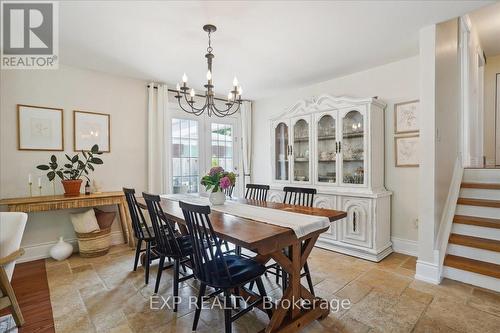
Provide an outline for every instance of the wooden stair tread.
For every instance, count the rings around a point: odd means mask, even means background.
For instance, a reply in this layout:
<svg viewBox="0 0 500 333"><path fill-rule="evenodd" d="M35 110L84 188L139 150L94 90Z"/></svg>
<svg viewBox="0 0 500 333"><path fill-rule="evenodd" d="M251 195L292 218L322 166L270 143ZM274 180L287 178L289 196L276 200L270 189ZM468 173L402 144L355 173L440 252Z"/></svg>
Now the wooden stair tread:
<svg viewBox="0 0 500 333"><path fill-rule="evenodd" d="M464 182L462 183L461 184L461 188L470 188L483 189L500 190L500 183L489 183L469 182Z"/></svg>
<svg viewBox="0 0 500 333"><path fill-rule="evenodd" d="M500 241L495 240L476 237L452 233L449 238L449 243L454 244L470 247L493 251L500 252Z"/></svg>
<svg viewBox="0 0 500 333"><path fill-rule="evenodd" d="M500 200L491 200L483 199L463 198L459 198L457 202L457 204L461 205L480 206L487 207L500 208Z"/></svg>
<svg viewBox="0 0 500 333"><path fill-rule="evenodd" d="M459 215L455 215L453 221L455 223L471 225L500 229L500 219L488 218L478 217Z"/></svg>
<svg viewBox="0 0 500 333"><path fill-rule="evenodd" d="M500 278L500 265L495 264L487 262L480 261L468 258L452 255L447 254L444 261L444 265L450 267L489 276L496 278Z"/></svg>

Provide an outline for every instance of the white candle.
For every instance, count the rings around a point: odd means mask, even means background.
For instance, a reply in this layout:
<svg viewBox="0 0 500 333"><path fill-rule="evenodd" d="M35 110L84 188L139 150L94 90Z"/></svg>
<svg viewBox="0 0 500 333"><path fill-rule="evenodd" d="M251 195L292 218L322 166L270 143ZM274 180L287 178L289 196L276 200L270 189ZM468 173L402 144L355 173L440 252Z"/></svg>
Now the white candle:
<svg viewBox="0 0 500 333"><path fill-rule="evenodd" d="M41 187L41 181L42 181L41 177L38 177L38 187Z"/></svg>
<svg viewBox="0 0 500 333"><path fill-rule="evenodd" d="M33 174L29 173L28 178L28 183L31 184L32 184L32 175Z"/></svg>

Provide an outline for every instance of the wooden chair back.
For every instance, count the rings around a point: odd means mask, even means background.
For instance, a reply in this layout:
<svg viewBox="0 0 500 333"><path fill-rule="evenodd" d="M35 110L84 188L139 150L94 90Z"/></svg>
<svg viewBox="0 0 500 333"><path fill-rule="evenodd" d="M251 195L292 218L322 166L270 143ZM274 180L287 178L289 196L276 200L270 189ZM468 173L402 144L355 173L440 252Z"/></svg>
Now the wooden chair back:
<svg viewBox="0 0 500 333"><path fill-rule="evenodd" d="M317 190L313 188L289 187L284 187L283 190L285 192L285 196L283 202L283 203L288 204L299 205L304 206L313 207L314 200L314 196L317 192Z"/></svg>
<svg viewBox="0 0 500 333"><path fill-rule="evenodd" d="M270 188L270 186L268 185L252 184L246 184L246 187L245 198L254 200L265 201L267 200L267 195Z"/></svg>
<svg viewBox="0 0 500 333"><path fill-rule="evenodd" d="M135 237L138 239L152 238L153 236L147 224L146 224L144 216L135 196L135 189L129 188L122 188L125 195L131 218L132 224L133 229Z"/></svg>

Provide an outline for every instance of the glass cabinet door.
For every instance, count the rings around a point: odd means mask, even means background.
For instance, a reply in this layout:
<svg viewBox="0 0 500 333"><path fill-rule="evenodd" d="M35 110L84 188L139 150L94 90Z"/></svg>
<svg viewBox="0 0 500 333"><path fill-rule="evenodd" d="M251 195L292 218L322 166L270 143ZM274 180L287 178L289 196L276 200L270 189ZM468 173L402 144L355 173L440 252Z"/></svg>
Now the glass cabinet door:
<svg viewBox="0 0 500 333"><path fill-rule="evenodd" d="M292 148L293 164L293 180L301 182L308 182L310 179L309 171L310 172L309 164L310 142L309 123L304 119L298 119L293 125L293 144Z"/></svg>
<svg viewBox="0 0 500 333"><path fill-rule="evenodd" d="M337 183L337 175L336 170L337 164L336 159L337 147L336 124L336 120L332 115L326 114L319 118L317 125L317 178L318 176L317 182L322 183Z"/></svg>
<svg viewBox="0 0 500 333"><path fill-rule="evenodd" d="M274 138L275 142L275 150L274 154L275 162L275 176L276 180L288 181L289 177L289 141L288 126L285 122L280 122L275 128Z"/></svg>
<svg viewBox="0 0 500 333"><path fill-rule="evenodd" d="M364 184L365 180L364 171L365 173L364 166L365 151L364 142L364 119L363 115L360 111L352 110L345 114L342 120L342 137L341 152L340 152L342 159L342 182L345 184Z"/></svg>

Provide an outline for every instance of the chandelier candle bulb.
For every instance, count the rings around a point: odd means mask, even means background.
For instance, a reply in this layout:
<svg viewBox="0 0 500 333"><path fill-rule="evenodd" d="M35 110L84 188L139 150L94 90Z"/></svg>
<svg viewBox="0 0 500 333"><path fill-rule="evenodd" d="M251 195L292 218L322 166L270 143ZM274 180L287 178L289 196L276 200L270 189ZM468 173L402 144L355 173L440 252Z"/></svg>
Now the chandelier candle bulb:
<svg viewBox="0 0 500 333"><path fill-rule="evenodd" d="M210 81L212 80L212 74L210 70L208 70L206 76L207 80Z"/></svg>
<svg viewBox="0 0 500 333"><path fill-rule="evenodd" d="M182 77L182 80L184 84L186 84L188 80L188 78L185 72Z"/></svg>
<svg viewBox="0 0 500 333"><path fill-rule="evenodd" d="M238 81L236 77L234 77L233 82L233 86L236 87L238 86Z"/></svg>
<svg viewBox="0 0 500 333"><path fill-rule="evenodd" d="M190 92L191 99L192 98L196 97L195 96L195 91L193 87Z"/></svg>
<svg viewBox="0 0 500 333"><path fill-rule="evenodd" d="M176 88L177 92L180 92L180 87L179 83L177 83Z"/></svg>

